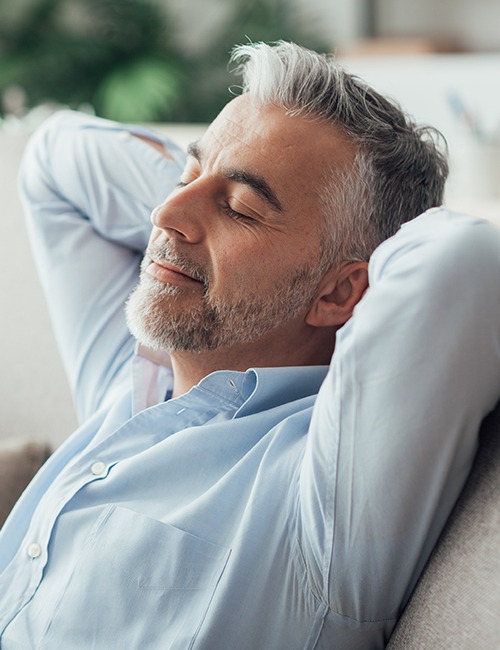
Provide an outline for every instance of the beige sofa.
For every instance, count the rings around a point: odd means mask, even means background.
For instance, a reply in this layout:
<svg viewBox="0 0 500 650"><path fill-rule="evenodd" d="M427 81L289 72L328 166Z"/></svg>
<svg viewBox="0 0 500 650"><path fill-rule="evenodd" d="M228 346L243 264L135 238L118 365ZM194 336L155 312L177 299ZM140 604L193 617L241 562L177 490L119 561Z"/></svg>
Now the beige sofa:
<svg viewBox="0 0 500 650"><path fill-rule="evenodd" d="M403 615L388 646L389 650L498 650L500 646L500 402L492 414L484 420L481 430L481 444L470 477Z"/></svg>
<svg viewBox="0 0 500 650"><path fill-rule="evenodd" d="M26 137L0 133L0 178L3 209L0 240L0 257L3 271L0 275L0 286L4 307L0 321L0 386L2 397L0 405L0 525L25 485L47 456L75 427L76 421L49 320L31 259L15 185L16 172ZM390 650L492 650L500 647L500 407L485 421L482 432L482 444L472 474L461 498L401 620L389 645ZM204 127L168 127L169 133L182 144L198 136Z"/></svg>

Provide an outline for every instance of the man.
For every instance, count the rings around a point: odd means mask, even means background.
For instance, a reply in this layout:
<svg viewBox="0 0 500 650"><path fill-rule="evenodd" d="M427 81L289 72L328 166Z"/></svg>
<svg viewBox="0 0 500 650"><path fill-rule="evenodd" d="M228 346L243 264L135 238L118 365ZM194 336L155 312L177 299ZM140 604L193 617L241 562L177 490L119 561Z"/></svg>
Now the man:
<svg viewBox="0 0 500 650"><path fill-rule="evenodd" d="M66 113L51 120L32 141L23 164L22 187L36 256L82 425L45 465L18 503L0 537L0 648L202 648L206 649L383 648L471 468L480 421L494 405L500 392L499 298L500 240L495 228L439 207L409 221L441 201L447 165L426 131L412 124L399 109L328 60L291 44L238 48L233 59L244 62L244 93L230 102L188 154L148 131ZM142 265L140 279L126 306L127 320L139 347L128 332L122 309Z"/></svg>

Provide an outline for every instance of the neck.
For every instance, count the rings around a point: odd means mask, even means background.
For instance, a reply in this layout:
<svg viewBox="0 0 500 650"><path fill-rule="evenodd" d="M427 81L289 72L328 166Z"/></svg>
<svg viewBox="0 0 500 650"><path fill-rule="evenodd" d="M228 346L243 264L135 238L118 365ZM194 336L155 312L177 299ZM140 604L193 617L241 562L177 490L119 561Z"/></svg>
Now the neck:
<svg viewBox="0 0 500 650"><path fill-rule="evenodd" d="M315 328L306 326L307 332L298 337L289 337L289 330L286 335L279 328L255 341L203 352L192 352L178 351L171 354L172 366L174 374L174 384L173 397L177 397L187 392L202 379L213 372L223 370L245 371L253 367L284 367L318 365L326 365L330 362L334 347L335 337L335 328Z"/></svg>

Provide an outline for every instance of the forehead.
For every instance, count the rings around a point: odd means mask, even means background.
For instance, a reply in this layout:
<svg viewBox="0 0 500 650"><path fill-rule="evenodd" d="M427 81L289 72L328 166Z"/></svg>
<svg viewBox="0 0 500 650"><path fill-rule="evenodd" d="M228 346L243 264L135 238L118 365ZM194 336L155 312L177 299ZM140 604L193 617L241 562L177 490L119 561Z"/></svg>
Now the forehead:
<svg viewBox="0 0 500 650"><path fill-rule="evenodd" d="M288 115L283 108L271 104L261 105L250 94L244 94L231 101L212 123L200 143L200 147L209 164L215 165L239 167L263 176L274 186L284 205L296 203L298 196L301 201L318 200L318 191L327 171L333 167L341 168L352 163L355 148L341 130L333 125L307 117Z"/></svg>

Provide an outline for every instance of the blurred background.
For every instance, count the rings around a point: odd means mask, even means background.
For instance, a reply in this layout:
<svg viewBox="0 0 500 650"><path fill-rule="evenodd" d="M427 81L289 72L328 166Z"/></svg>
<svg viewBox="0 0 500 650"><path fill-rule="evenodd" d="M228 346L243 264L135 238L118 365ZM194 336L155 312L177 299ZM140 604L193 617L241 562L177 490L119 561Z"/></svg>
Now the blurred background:
<svg viewBox="0 0 500 650"><path fill-rule="evenodd" d="M356 56L405 55L429 53L500 52L500 0L313 0L15 0L0 0L0 117L12 127L34 107L61 104L122 121L161 122L209 122L228 99L227 87L236 82L227 69L228 54L234 44L252 40L293 40L316 50Z"/></svg>
<svg viewBox="0 0 500 650"><path fill-rule="evenodd" d="M19 116L38 104L60 103L122 121L160 121L209 122L226 102L228 85L237 81L227 71L228 54L234 44L250 39L271 41L281 38L298 41L317 49L330 49L332 40L322 37L318 12L308 12L292 0L17 0L0 0L0 89L3 117Z"/></svg>

